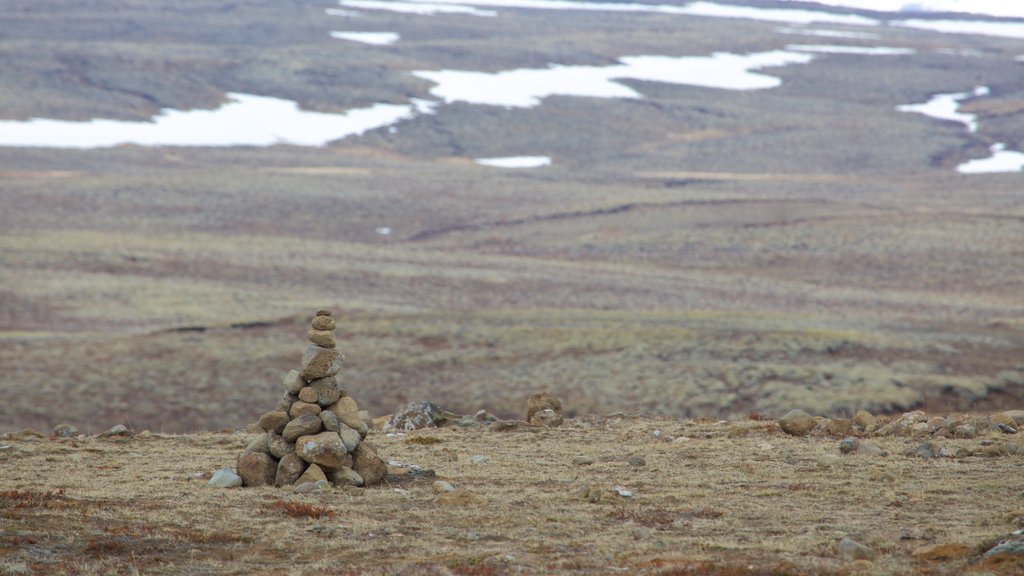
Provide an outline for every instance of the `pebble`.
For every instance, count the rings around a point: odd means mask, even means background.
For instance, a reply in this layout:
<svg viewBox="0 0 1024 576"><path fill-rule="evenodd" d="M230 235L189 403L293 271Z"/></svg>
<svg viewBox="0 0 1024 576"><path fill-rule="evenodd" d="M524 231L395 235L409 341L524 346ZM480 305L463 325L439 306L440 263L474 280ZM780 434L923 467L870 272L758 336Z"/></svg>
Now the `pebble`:
<svg viewBox="0 0 1024 576"><path fill-rule="evenodd" d="M877 426L877 418L865 410L858 410L853 417L853 424L862 428L866 429Z"/></svg>
<svg viewBox="0 0 1024 576"><path fill-rule="evenodd" d="M844 437L849 435L853 426L853 422L851 419L839 418L832 418L834 419L829 419L826 425L827 430L830 435L838 437Z"/></svg>
<svg viewBox="0 0 1024 576"><path fill-rule="evenodd" d="M546 392L530 395L527 400L527 408L526 421L530 422L536 413L546 409L549 409L557 415L561 417L562 409L562 403L558 398Z"/></svg>
<svg viewBox="0 0 1024 576"><path fill-rule="evenodd" d="M318 404L305 402L300 400L292 404L292 405L288 412L290 417L294 419L306 414L317 415L323 410Z"/></svg>
<svg viewBox="0 0 1024 576"><path fill-rule="evenodd" d="M330 315L318 316L313 317L311 324L312 328L319 331L333 331L336 327L336 321Z"/></svg>
<svg viewBox="0 0 1024 576"><path fill-rule="evenodd" d="M436 494L452 492L455 489L453 485L446 481L442 480L435 480L432 485L432 491Z"/></svg>
<svg viewBox="0 0 1024 576"><path fill-rule="evenodd" d="M913 447L907 449L905 454L912 457L918 457L927 459L931 459L940 456L940 448L930 442L924 442L915 448Z"/></svg>
<svg viewBox="0 0 1024 576"><path fill-rule="evenodd" d="M838 467L842 465L842 457L832 454L828 454L819 458L816 462L817 469L829 469Z"/></svg>
<svg viewBox="0 0 1024 576"><path fill-rule="evenodd" d="M801 410L795 409L790 411L777 421L779 425L785 433L796 436L805 436L816 427L817 422L812 416Z"/></svg>
<svg viewBox="0 0 1024 576"><path fill-rule="evenodd" d="M838 554L840 558L847 561L862 560L867 560L871 561L875 559L878 554L874 550L864 545L849 538L844 538L839 542L838 549Z"/></svg>
<svg viewBox="0 0 1024 576"><path fill-rule="evenodd" d="M330 484L328 480L324 479L313 482L303 482L295 486L294 492L302 494L327 491L330 489Z"/></svg>
<svg viewBox="0 0 1024 576"><path fill-rule="evenodd" d="M332 312L328 309L319 309L315 314L315 316L328 316L328 317L332 316Z"/></svg>
<svg viewBox="0 0 1024 576"><path fill-rule="evenodd" d="M351 452L355 450L361 439L359 432L344 424L339 424L339 429L337 433L341 439L345 447L346 451Z"/></svg>
<svg viewBox="0 0 1024 576"><path fill-rule="evenodd" d="M594 462L593 457L583 456L573 458L572 463L575 465L579 466L592 465Z"/></svg>
<svg viewBox="0 0 1024 576"><path fill-rule="evenodd" d="M842 440L839 444L839 449L840 453L845 454L849 454L857 451L860 446L860 442L857 438L851 437L847 437Z"/></svg>
<svg viewBox="0 0 1024 576"><path fill-rule="evenodd" d="M635 467L641 467L646 466L646 462L645 458L641 455L631 455L628 459L628 465Z"/></svg>
<svg viewBox="0 0 1024 576"><path fill-rule="evenodd" d="M335 413L329 410L324 410L320 412L319 416L323 424L323 428L326 430L336 432L339 430L339 422Z"/></svg>
<svg viewBox="0 0 1024 576"><path fill-rule="evenodd" d="M479 455L475 455L471 457L471 461L475 464L486 464L489 460L488 456Z"/></svg>
<svg viewBox="0 0 1024 576"><path fill-rule="evenodd" d="M99 438L116 437L130 436L131 434L130 430L123 424L119 424L114 426L108 430L98 435Z"/></svg>
<svg viewBox="0 0 1024 576"><path fill-rule="evenodd" d="M876 444L868 443L861 443L857 450L858 454L869 456L887 456L887 452Z"/></svg>
<svg viewBox="0 0 1024 576"><path fill-rule="evenodd" d="M79 430L74 426L70 424L60 424L55 427L53 431L54 435L59 437L66 438L70 438L75 437L79 435Z"/></svg>
<svg viewBox="0 0 1024 576"><path fill-rule="evenodd" d="M242 486L242 478L229 468L223 468L214 473L208 483L210 486L227 488Z"/></svg>
<svg viewBox="0 0 1024 576"><path fill-rule="evenodd" d="M337 486L354 486L358 487L364 485L364 481L362 477L352 469L346 466L334 471L328 473L328 479Z"/></svg>

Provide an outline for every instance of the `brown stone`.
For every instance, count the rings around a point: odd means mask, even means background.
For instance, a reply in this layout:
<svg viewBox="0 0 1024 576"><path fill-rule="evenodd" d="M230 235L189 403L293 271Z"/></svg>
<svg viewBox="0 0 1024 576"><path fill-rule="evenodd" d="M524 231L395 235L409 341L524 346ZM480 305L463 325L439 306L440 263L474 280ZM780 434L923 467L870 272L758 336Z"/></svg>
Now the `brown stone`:
<svg viewBox="0 0 1024 576"><path fill-rule="evenodd" d="M279 459L290 453L294 452L294 444L277 434L268 433L268 446L271 455Z"/></svg>
<svg viewBox="0 0 1024 576"><path fill-rule="evenodd" d="M318 330L310 329L307 334L309 341L318 346L325 348L332 349L336 348L336 338L333 331Z"/></svg>
<svg viewBox="0 0 1024 576"><path fill-rule="evenodd" d="M326 309L321 309L316 312L315 316L328 316L328 317L332 316L332 312L330 310Z"/></svg>
<svg viewBox="0 0 1024 576"><path fill-rule="evenodd" d="M834 418L827 421L827 429L830 435L838 437L845 437L849 435L852 429L853 422L849 419L841 418Z"/></svg>
<svg viewBox="0 0 1024 576"><path fill-rule="evenodd" d="M817 420L805 412L798 410L792 410L777 421L782 430L788 434L796 436L805 436L817 426Z"/></svg>
<svg viewBox="0 0 1024 576"><path fill-rule="evenodd" d="M866 428L877 425L877 418L865 410L858 410L855 414L853 420L853 424L862 428Z"/></svg>
<svg viewBox="0 0 1024 576"><path fill-rule="evenodd" d="M561 401L550 393L544 392L531 395L527 401L527 409L526 420L530 421L536 413L542 410L549 409L556 413L557 415L561 415L562 411Z"/></svg>
<svg viewBox="0 0 1024 576"><path fill-rule="evenodd" d="M347 464L348 450L338 433L326 431L317 434L302 436L296 440L296 454L305 461L331 469L337 469Z"/></svg>
<svg viewBox="0 0 1024 576"><path fill-rule="evenodd" d="M266 413L261 416L259 420L259 424L260 428L267 432L271 432L280 434L290 419L287 412L279 410L275 410Z"/></svg>
<svg viewBox="0 0 1024 576"><path fill-rule="evenodd" d="M241 455L237 462L237 473L242 479L244 486L261 486L273 484L277 469L277 463L268 454L260 452L254 452Z"/></svg>
<svg viewBox="0 0 1024 576"><path fill-rule="evenodd" d="M912 552L913 557L918 560L944 562L965 558L972 553L973 549L971 546L959 543L945 543L925 546L917 549Z"/></svg>
<svg viewBox="0 0 1024 576"><path fill-rule="evenodd" d="M316 402L322 407L334 405L341 397L341 391L336 379L333 375L329 377L323 378L311 381L310 386L317 395Z"/></svg>
<svg viewBox="0 0 1024 576"><path fill-rule="evenodd" d="M356 403L351 397L346 396L340 398L335 404L331 405L329 409L337 415L339 421L354 429L359 429L359 425L362 421L359 415L358 407Z"/></svg>
<svg viewBox="0 0 1024 576"><path fill-rule="evenodd" d="M317 414L303 414L288 423L282 433L284 439L291 442L295 442L300 436L306 436L318 433L322 428L322 421Z"/></svg>
<svg viewBox="0 0 1024 576"><path fill-rule="evenodd" d="M344 466L337 470L329 472L327 475L330 482L336 486L363 486L364 482L361 476L360 476L348 466Z"/></svg>
<svg viewBox="0 0 1024 576"><path fill-rule="evenodd" d="M297 394L301 388L307 385L300 375L299 371L295 370L290 370L283 379L283 383L288 393Z"/></svg>
<svg viewBox="0 0 1024 576"><path fill-rule="evenodd" d="M278 465L274 483L277 486L292 485L302 475L308 465L293 452L291 452L282 457Z"/></svg>
<svg viewBox="0 0 1024 576"><path fill-rule="evenodd" d="M316 390L315 390L310 386L306 386L299 390L298 396L300 401L308 403L317 403L318 398L319 396Z"/></svg>
<svg viewBox="0 0 1024 576"><path fill-rule="evenodd" d="M383 480L387 473L387 465L377 454L376 448L367 442L361 442L352 454L353 458L353 463L352 467L359 476L364 480L364 484L368 486L376 484Z"/></svg>
<svg viewBox="0 0 1024 576"><path fill-rule="evenodd" d="M293 483L296 485L301 485L307 483L315 483L321 480L327 481L327 477L322 468L315 464L310 464L303 474Z"/></svg>
<svg viewBox="0 0 1024 576"><path fill-rule="evenodd" d="M319 415L322 422L324 430L337 432L339 428L339 422L335 413L329 410L323 410Z"/></svg>
<svg viewBox="0 0 1024 576"><path fill-rule="evenodd" d="M256 436L245 448L245 452L258 452L269 453L268 433L264 432Z"/></svg>
<svg viewBox="0 0 1024 576"><path fill-rule="evenodd" d="M303 379L312 380L336 375L340 371L343 361L343 357L336 349L326 348L315 345L312 345L306 348L302 358L300 375Z"/></svg>
<svg viewBox="0 0 1024 576"><path fill-rule="evenodd" d="M322 410L318 404L314 403L309 403L301 401L298 401L293 404L289 410L289 414L293 419L306 414L318 415Z"/></svg>
<svg viewBox="0 0 1024 576"><path fill-rule="evenodd" d="M336 324L335 320L330 316L315 316L313 319L311 324L313 329L319 331L331 331L335 330Z"/></svg>

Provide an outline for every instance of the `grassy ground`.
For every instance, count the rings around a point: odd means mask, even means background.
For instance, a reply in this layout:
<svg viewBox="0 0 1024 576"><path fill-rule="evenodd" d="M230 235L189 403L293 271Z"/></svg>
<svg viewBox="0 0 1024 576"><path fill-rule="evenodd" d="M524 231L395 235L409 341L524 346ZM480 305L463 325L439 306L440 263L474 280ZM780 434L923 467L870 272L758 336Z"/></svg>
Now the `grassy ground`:
<svg viewBox="0 0 1024 576"><path fill-rule="evenodd" d="M785 436L771 421L745 419L727 422L626 417L572 419L560 429L500 432L472 429L423 430L404 436L370 436L387 458L423 467L472 495L460 505L436 501L431 478L392 475L383 486L303 495L276 488L218 489L193 476L231 465L251 435L240 433L170 435L146 433L123 439L6 437L0 455L0 574L101 574L601 574L902 574L1023 573L1023 564L978 562L977 555L1016 527L1020 519L1021 455L923 460L902 455L921 441L903 437L868 439L888 451L888 457L849 455L834 463L823 457L837 453L838 438ZM591 504L577 493L586 483L623 487L634 494ZM875 560L855 562L839 556L838 541L847 536L877 551ZM947 447L975 449L1004 437L943 441ZM922 555L921 548L947 544L948 557Z"/></svg>

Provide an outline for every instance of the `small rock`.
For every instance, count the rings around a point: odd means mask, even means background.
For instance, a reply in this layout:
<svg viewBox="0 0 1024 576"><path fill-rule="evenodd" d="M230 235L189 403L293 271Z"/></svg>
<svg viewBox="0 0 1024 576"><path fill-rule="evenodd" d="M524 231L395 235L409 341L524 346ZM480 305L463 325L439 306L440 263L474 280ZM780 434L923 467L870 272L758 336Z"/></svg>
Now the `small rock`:
<svg viewBox="0 0 1024 576"><path fill-rule="evenodd" d="M292 485L301 477L308 464L300 458L293 452L284 455L280 460L275 476L274 483L277 486Z"/></svg>
<svg viewBox="0 0 1024 576"><path fill-rule="evenodd" d="M341 369L343 362L343 356L336 349L330 348L325 348L314 344L308 347L305 351L302 358L300 376L307 381L323 378L336 375Z"/></svg>
<svg viewBox="0 0 1024 576"><path fill-rule="evenodd" d="M323 429L329 431L337 432L339 429L339 422L335 413L329 410L322 410L319 416L323 424Z"/></svg>
<svg viewBox="0 0 1024 576"><path fill-rule="evenodd" d="M335 471L328 472L328 479L336 486L354 486L359 487L364 485L364 481L362 477L352 469L349 467L345 466Z"/></svg>
<svg viewBox="0 0 1024 576"><path fill-rule="evenodd" d="M325 479L314 482L310 481L297 483L293 490L295 493L304 494L321 491L326 491L330 489L330 483Z"/></svg>
<svg viewBox="0 0 1024 576"><path fill-rule="evenodd" d="M1024 558L1024 540L1016 539L1011 539L1000 542L984 553L981 558L988 565L1012 561L1021 562Z"/></svg>
<svg viewBox="0 0 1024 576"><path fill-rule="evenodd" d="M611 489L614 493L622 497L627 497L625 498L633 497L634 493L621 486L615 486Z"/></svg>
<svg viewBox="0 0 1024 576"><path fill-rule="evenodd" d="M1008 434L1015 434L1019 431L1015 427L1002 423L995 424L1001 432Z"/></svg>
<svg viewBox="0 0 1024 576"><path fill-rule="evenodd" d="M543 410L548 409L552 410L556 415L561 416L562 410L562 404L560 400L551 394L546 392L542 392L530 396L527 400L527 408L526 421L530 422L535 414Z"/></svg>
<svg viewBox="0 0 1024 576"><path fill-rule="evenodd" d="M311 323L312 328L319 331L333 331L336 327L336 321L329 315L325 315L323 316L315 316Z"/></svg>
<svg viewBox="0 0 1024 576"><path fill-rule="evenodd" d="M827 430L830 435L838 437L844 437L849 435L853 426L853 420L842 418L834 418L829 420L826 425Z"/></svg>
<svg viewBox="0 0 1024 576"><path fill-rule="evenodd" d="M864 410L858 410L855 414L853 420L853 424L861 428L866 429L877 426L877 418L870 413Z"/></svg>
<svg viewBox="0 0 1024 576"><path fill-rule="evenodd" d="M804 411L795 409L790 411L777 421L782 430L788 434L796 436L805 436L816 427L817 421L811 416Z"/></svg>
<svg viewBox="0 0 1024 576"><path fill-rule="evenodd" d="M946 428L948 426L948 422L946 418L938 416L936 416L927 420L926 427L929 432L934 432L938 430Z"/></svg>
<svg viewBox="0 0 1024 576"><path fill-rule="evenodd" d="M646 466L646 462L645 458L641 455L632 455L627 459L629 465L633 467L641 467Z"/></svg>
<svg viewBox="0 0 1024 576"><path fill-rule="evenodd" d="M316 464L310 464L299 478L295 482L296 485L300 485L306 483L315 483L321 481L327 482L327 477L323 470Z"/></svg>
<svg viewBox="0 0 1024 576"><path fill-rule="evenodd" d="M360 416L358 407L354 399L348 396L342 396L334 403L328 409L336 414L338 421L356 430L360 430L365 424Z"/></svg>
<svg viewBox="0 0 1024 576"><path fill-rule="evenodd" d="M99 438L118 437L130 436L131 434L130 430L124 425L119 424L114 426L108 430L98 435Z"/></svg>
<svg viewBox="0 0 1024 576"><path fill-rule="evenodd" d="M849 538L844 538L839 542L838 549L838 556L842 559L847 561L864 560L872 561L876 558L877 554L874 550Z"/></svg>
<svg viewBox="0 0 1024 576"><path fill-rule="evenodd" d="M330 469L337 469L347 464L349 451L338 433L327 431L316 434L301 436L296 441L296 454L303 460L311 464L321 465Z"/></svg>
<svg viewBox="0 0 1024 576"><path fill-rule="evenodd" d="M421 400L409 404L395 412L384 428L384 432L399 431L408 431L426 428L435 427L444 422L440 409L433 403Z"/></svg>
<svg viewBox="0 0 1024 576"><path fill-rule="evenodd" d="M289 410L289 416L294 419L306 414L317 415L323 410L318 404L305 402L300 400L292 404L291 408Z"/></svg>
<svg viewBox="0 0 1024 576"><path fill-rule="evenodd" d="M478 421L478 422L487 423L493 422L497 420L497 418L489 413L485 410L481 409L474 415L474 419Z"/></svg>
<svg viewBox="0 0 1024 576"><path fill-rule="evenodd" d="M353 468L358 475L362 477L366 485L373 485L379 483L387 475L387 465L378 455L376 449L368 442L361 442L352 454L353 458Z"/></svg>
<svg viewBox="0 0 1024 576"><path fill-rule="evenodd" d="M315 390L309 386L306 386L299 390L298 396L299 400L306 403L316 403L319 397L319 396Z"/></svg>
<svg viewBox="0 0 1024 576"><path fill-rule="evenodd" d="M974 439L977 435L977 431L976 427L970 424L962 424L955 426L953 430L955 438L968 439Z"/></svg>
<svg viewBox="0 0 1024 576"><path fill-rule="evenodd" d="M268 440L269 440L268 434L264 432L255 437L246 447L244 452L257 452L268 453L270 452Z"/></svg>
<svg viewBox="0 0 1024 576"><path fill-rule="evenodd" d="M887 452L876 444L870 443L860 443L856 453L867 456L880 456L882 457L887 456Z"/></svg>
<svg viewBox="0 0 1024 576"><path fill-rule="evenodd" d="M311 381L308 386L316 392L316 398L311 402L315 402L322 407L332 406L339 401L341 397L341 390L335 377L332 376Z"/></svg>
<svg viewBox="0 0 1024 576"><path fill-rule="evenodd" d="M318 330L310 329L307 333L308 340L312 343L323 348L332 349L336 348L337 344L336 337L333 331Z"/></svg>
<svg viewBox="0 0 1024 576"><path fill-rule="evenodd" d="M283 383L288 393L296 394L307 384L300 375L299 371L295 370L289 371L283 379Z"/></svg>
<svg viewBox="0 0 1024 576"><path fill-rule="evenodd" d="M270 454L274 457L279 459L284 457L287 454L294 452L294 443L277 434L268 433L268 446Z"/></svg>
<svg viewBox="0 0 1024 576"><path fill-rule="evenodd" d="M840 453L845 454L849 454L857 451L860 445L860 441L854 437L847 437L842 440L839 444L839 449Z"/></svg>
<svg viewBox="0 0 1024 576"><path fill-rule="evenodd" d="M946 458L957 458L970 456L974 452L966 447L947 447L945 446L940 449L939 456Z"/></svg>
<svg viewBox="0 0 1024 576"><path fill-rule="evenodd" d="M443 505L454 505L458 506L465 505L477 504L481 502L480 498L464 488L456 488L449 492L441 493L434 499L435 503Z"/></svg>
<svg viewBox="0 0 1024 576"><path fill-rule="evenodd" d="M574 457L572 461L573 465L581 466L592 465L594 462L594 458L587 456Z"/></svg>
<svg viewBox="0 0 1024 576"><path fill-rule="evenodd" d="M475 455L471 457L471 461L475 464L483 464L487 463L489 459L487 456L479 455Z"/></svg>
<svg viewBox="0 0 1024 576"><path fill-rule="evenodd" d="M283 438L288 441L293 442L300 437L316 434L322 430L323 423L318 414L302 414L287 424L282 433Z"/></svg>
<svg viewBox="0 0 1024 576"><path fill-rule="evenodd" d="M259 427L265 431L280 434L290 419L287 411L275 410L263 414L259 420Z"/></svg>
<svg viewBox="0 0 1024 576"><path fill-rule="evenodd" d="M210 486L226 488L237 487L242 486L243 482L242 478L229 468L223 468L214 473L208 483Z"/></svg>
<svg viewBox="0 0 1024 576"><path fill-rule="evenodd" d="M432 485L432 491L436 494L452 492L455 488L449 482L442 480L435 480Z"/></svg>
<svg viewBox="0 0 1024 576"><path fill-rule="evenodd" d="M341 439L347 452L353 452L361 440L361 437L358 431L354 430L345 424L339 423L338 435Z"/></svg>
<svg viewBox="0 0 1024 576"><path fill-rule="evenodd" d="M319 309L315 314L315 316L328 316L328 317L332 316L332 312L328 309Z"/></svg>
<svg viewBox="0 0 1024 576"><path fill-rule="evenodd" d="M905 454L909 456L931 459L939 456L941 449L931 442L925 442L914 448L908 448Z"/></svg>
<svg viewBox="0 0 1024 576"><path fill-rule="evenodd" d="M261 452L245 453L239 457L237 463L237 473L242 479L244 486L256 486L273 485L278 467L278 463L271 458L268 454Z"/></svg>
<svg viewBox="0 0 1024 576"><path fill-rule="evenodd" d="M70 424L59 424L54 428L53 432L55 436L65 438L71 438L75 437L79 435L79 430L74 426Z"/></svg>
<svg viewBox="0 0 1024 576"><path fill-rule="evenodd" d="M557 427L564 423L564 418L553 410L548 408L546 408L535 413L529 420L529 424L550 427Z"/></svg>

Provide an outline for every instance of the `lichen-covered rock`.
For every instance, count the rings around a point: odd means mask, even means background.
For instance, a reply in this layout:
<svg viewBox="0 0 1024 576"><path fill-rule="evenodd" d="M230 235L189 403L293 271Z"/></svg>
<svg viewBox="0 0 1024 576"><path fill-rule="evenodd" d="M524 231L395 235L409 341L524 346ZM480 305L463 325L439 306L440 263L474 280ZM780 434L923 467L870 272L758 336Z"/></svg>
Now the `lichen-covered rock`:
<svg viewBox="0 0 1024 576"><path fill-rule="evenodd" d="M434 403L421 400L409 404L395 412L384 427L385 431L409 431L437 426L439 422L444 420L440 410ZM342 420L341 413L338 420Z"/></svg>
<svg viewBox="0 0 1024 576"><path fill-rule="evenodd" d="M268 445L270 454L275 458L280 459L285 455L294 451L294 444L277 434L268 433Z"/></svg>
<svg viewBox="0 0 1024 576"><path fill-rule="evenodd" d="M242 478L244 486L261 486L273 484L276 474L278 464L268 454L260 452L253 452L251 453L246 453L240 456L237 463L237 473Z"/></svg>
<svg viewBox="0 0 1024 576"><path fill-rule="evenodd" d="M302 436L296 440L296 454L305 461L312 464L316 464L329 469L338 469L347 464L349 452L338 433L326 431L317 434Z"/></svg>
<svg viewBox="0 0 1024 576"><path fill-rule="evenodd" d="M353 460L352 468L363 480L365 485L373 485L379 483L386 476L388 471L386 463L377 455L376 448L367 442L361 442L352 454Z"/></svg>
<svg viewBox="0 0 1024 576"><path fill-rule="evenodd" d="M300 458L293 452L291 452L282 457L278 465L274 483L277 486L281 486L294 484L303 473L307 467L307 463Z"/></svg>
<svg viewBox="0 0 1024 576"><path fill-rule="evenodd" d="M526 421L531 421L536 413L546 409L551 410L560 416L562 412L562 405L560 400L551 394L546 392L530 395L527 400L527 406Z"/></svg>
<svg viewBox="0 0 1024 576"><path fill-rule="evenodd" d="M341 354L338 350L331 348L326 348L315 345L308 346L302 357L300 375L304 379L309 381L336 375L340 370L343 363L343 358Z"/></svg>
<svg viewBox="0 0 1024 576"><path fill-rule="evenodd" d="M318 433L322 428L323 424L318 415L310 414L303 414L288 423L283 430L282 435L285 440L292 442L296 441L299 437Z"/></svg>
<svg viewBox="0 0 1024 576"><path fill-rule="evenodd" d="M817 420L802 410L795 409L790 411L777 421L780 427L785 433L796 436L805 436L817 426Z"/></svg>

